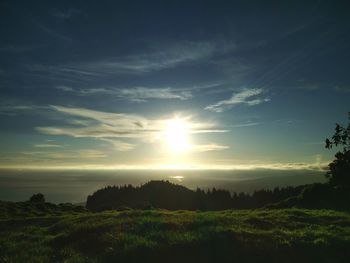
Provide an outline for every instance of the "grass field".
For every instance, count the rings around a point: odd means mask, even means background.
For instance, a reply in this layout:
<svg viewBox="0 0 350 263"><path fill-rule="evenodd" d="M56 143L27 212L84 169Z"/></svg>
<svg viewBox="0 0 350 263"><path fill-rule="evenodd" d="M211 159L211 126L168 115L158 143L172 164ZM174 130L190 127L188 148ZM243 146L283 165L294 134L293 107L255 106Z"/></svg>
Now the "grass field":
<svg viewBox="0 0 350 263"><path fill-rule="evenodd" d="M50 213L27 217L3 214L0 223L0 262L7 262L348 262L350 255L350 213L326 210L284 209L274 210L231 210L216 212L148 210L133 210L93 213L82 211L67 211L57 215Z"/></svg>

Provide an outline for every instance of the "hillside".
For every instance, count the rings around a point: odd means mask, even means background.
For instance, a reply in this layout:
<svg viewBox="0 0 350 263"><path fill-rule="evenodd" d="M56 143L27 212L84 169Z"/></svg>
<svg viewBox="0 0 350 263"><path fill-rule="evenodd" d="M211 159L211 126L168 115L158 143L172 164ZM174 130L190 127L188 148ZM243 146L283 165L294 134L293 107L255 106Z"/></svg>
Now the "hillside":
<svg viewBox="0 0 350 263"><path fill-rule="evenodd" d="M255 191L251 195L243 192L231 194L228 190L211 188L205 191L198 188L194 191L187 188L181 185L175 184L168 181L160 181L152 180L140 186L135 187L131 185L117 186L108 186L99 190L88 196L86 204L87 209L94 211L99 211L121 209L126 207L136 209L141 209L158 208L170 210L213 210L236 209L246 209L263 207L265 205L275 203L288 198L299 195L306 186L289 187L281 188L276 188L273 190L261 190Z"/></svg>
<svg viewBox="0 0 350 263"><path fill-rule="evenodd" d="M150 181L142 185L135 187L131 185L117 186L108 186L99 190L88 196L86 204L87 209L94 212L108 210L122 210L126 208L143 209L157 208L171 210L196 210L207 211L231 209L253 209L266 207L273 208L289 208L293 207L341 210L350 210L350 188L317 183L308 185L291 186L280 188L277 187L272 190L265 189L257 190L250 194L242 192L238 193L231 193L226 190L212 188L205 191L198 188L194 191L187 188L181 185L174 184L168 181Z"/></svg>
<svg viewBox="0 0 350 263"><path fill-rule="evenodd" d="M66 203L56 204L45 202L28 202L30 201L22 202L8 202L0 200L0 219L4 219L27 218L45 216L55 216L73 214L79 213L88 211L82 206L80 205L74 205L70 203Z"/></svg>
<svg viewBox="0 0 350 263"><path fill-rule="evenodd" d="M83 211L56 216L49 214L24 218L15 218L3 217L0 221L0 262L190 262L347 262L350 255L350 213L326 210L287 209L275 210L229 210L217 212L147 210L114 211L93 213Z"/></svg>

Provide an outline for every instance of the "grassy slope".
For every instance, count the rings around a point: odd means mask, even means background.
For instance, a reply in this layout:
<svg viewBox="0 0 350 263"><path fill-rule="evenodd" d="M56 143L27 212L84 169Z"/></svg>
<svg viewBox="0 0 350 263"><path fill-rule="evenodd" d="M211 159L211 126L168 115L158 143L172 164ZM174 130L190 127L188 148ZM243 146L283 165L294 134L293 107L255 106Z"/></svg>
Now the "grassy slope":
<svg viewBox="0 0 350 263"><path fill-rule="evenodd" d="M51 215L23 218L3 218L0 222L0 261L5 262L117 262L154 262L294 262L347 262L350 255L350 213L325 210L284 209L286 210L252 210L211 212L169 211L154 210L93 213L85 212L68 214L59 216Z"/></svg>
<svg viewBox="0 0 350 263"><path fill-rule="evenodd" d="M79 213L88 211L82 206L70 204L70 203L55 204L49 203L44 203L22 202L12 202L0 201L0 219L4 219L6 218L10 219L19 218L38 217L43 216L55 216L72 214Z"/></svg>

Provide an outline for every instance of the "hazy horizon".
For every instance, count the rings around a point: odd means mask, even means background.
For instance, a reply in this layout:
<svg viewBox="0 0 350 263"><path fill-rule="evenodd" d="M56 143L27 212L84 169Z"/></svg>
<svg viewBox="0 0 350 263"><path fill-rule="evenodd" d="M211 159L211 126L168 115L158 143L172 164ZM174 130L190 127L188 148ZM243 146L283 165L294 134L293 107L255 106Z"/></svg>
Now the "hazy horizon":
<svg viewBox="0 0 350 263"><path fill-rule="evenodd" d="M121 185L130 184L138 186L151 180L168 180L174 183L186 186L191 189L201 188L206 189L215 187L228 190L231 192L246 192L250 193L255 190L264 189L271 189L275 187L292 186L325 181L324 171L301 170L271 170L267 169L253 170L222 170L218 171L212 170L148 170L144 171L140 170L135 171L131 170L118 171L108 170L101 171L85 170L15 170L0 170L0 200L15 201L23 201L28 200L31 195L39 192L44 194L47 201L58 203L63 202L77 203L86 201L87 196L95 191L108 185Z"/></svg>

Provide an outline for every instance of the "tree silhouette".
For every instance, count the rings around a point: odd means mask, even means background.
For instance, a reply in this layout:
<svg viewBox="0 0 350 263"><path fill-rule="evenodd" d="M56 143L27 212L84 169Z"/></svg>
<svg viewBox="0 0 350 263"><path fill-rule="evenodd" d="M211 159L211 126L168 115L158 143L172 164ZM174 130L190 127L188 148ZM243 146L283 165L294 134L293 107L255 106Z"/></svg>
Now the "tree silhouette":
<svg viewBox="0 0 350 263"><path fill-rule="evenodd" d="M226 190L213 188L205 191L198 188L194 191L183 186L174 184L167 181L151 181L139 186L135 187L131 185L117 186L108 186L99 190L88 196L86 204L86 208L91 211L114 210L112 209L123 210L127 208L136 209L143 209L158 208L172 210L221 210L238 208L239 209L259 208L271 203L278 202L287 198L299 195L305 187L305 185L293 187L276 188L273 190L263 189L250 194L242 192L232 194Z"/></svg>
<svg viewBox="0 0 350 263"><path fill-rule="evenodd" d="M45 203L45 198L43 194L39 193L37 194L35 194L30 197L29 201L35 203Z"/></svg>
<svg viewBox="0 0 350 263"><path fill-rule="evenodd" d="M349 114L349 123L347 127L343 127L337 123L336 126L334 135L329 140L327 137L325 147L328 149L339 146L343 147L343 149L335 154L336 159L332 161L329 165L329 170L326 175L332 185L350 186L350 111Z"/></svg>

